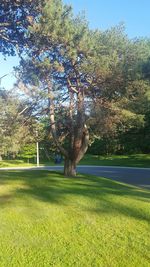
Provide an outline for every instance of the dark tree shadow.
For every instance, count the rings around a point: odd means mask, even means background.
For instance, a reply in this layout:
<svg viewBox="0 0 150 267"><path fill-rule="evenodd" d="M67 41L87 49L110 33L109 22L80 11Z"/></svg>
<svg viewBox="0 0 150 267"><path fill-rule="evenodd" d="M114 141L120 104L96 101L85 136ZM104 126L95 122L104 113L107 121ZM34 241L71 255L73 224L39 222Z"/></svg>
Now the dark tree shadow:
<svg viewBox="0 0 150 267"><path fill-rule="evenodd" d="M129 217L132 217L139 220L144 220L150 223L150 214L144 213L144 210L139 209L126 203L121 202L117 202L117 196L121 197L131 198L137 201L142 201L148 204L150 203L150 191L140 189L136 187L110 180L111 179L101 178L97 177L88 175L80 175L75 178L70 178L64 177L60 172L39 171L35 170L31 171L6 171L0 172L0 184L6 185L9 184L20 183L25 186L18 186L11 193L11 195L8 194L0 196L0 207L6 204L8 205L14 198L24 198L24 196L28 196L41 201L49 203L54 203L60 205L69 205L69 196L73 196L77 197L83 196L92 202L93 200L95 201L93 205L89 207L83 207L83 211L88 211L99 214L108 213L118 214L119 213Z"/></svg>

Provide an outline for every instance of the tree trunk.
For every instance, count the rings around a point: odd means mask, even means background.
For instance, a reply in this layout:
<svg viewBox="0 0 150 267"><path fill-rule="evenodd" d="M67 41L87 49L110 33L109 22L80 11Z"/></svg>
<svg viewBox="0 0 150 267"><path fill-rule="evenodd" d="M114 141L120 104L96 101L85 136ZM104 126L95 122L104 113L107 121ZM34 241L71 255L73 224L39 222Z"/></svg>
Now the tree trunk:
<svg viewBox="0 0 150 267"><path fill-rule="evenodd" d="M76 176L76 163L73 161L67 158L65 158L64 169L64 175L67 176Z"/></svg>

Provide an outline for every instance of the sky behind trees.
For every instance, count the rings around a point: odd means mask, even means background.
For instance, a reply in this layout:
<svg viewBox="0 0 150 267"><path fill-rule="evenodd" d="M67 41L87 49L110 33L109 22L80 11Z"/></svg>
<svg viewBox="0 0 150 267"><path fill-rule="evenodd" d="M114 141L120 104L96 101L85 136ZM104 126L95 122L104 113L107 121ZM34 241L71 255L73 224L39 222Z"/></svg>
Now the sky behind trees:
<svg viewBox="0 0 150 267"><path fill-rule="evenodd" d="M142 36L146 36L150 37L150 18L149 14L150 6L150 1L148 0L104 0L106 1L100 0L64 0L64 3L72 5L75 13L77 14L82 10L84 10L88 20L91 28L97 28L105 30L120 23L120 22L124 22L126 27L126 31L129 37L132 38Z"/></svg>
<svg viewBox="0 0 150 267"><path fill-rule="evenodd" d="M105 30L122 22L124 23L126 28L126 32L130 38L139 37L150 37L150 19L149 15L150 5L150 1L148 0L106 0L105 1L101 0L64 0L64 3L69 4L73 6L74 13L77 14L84 10L87 18L89 22L90 28L97 28ZM8 73L12 72L13 66L17 65L19 61L17 57L9 58L5 61L3 57L0 54L0 61L1 65L0 72L0 77ZM10 74L2 80L1 85L7 88L11 88L15 80L12 74Z"/></svg>

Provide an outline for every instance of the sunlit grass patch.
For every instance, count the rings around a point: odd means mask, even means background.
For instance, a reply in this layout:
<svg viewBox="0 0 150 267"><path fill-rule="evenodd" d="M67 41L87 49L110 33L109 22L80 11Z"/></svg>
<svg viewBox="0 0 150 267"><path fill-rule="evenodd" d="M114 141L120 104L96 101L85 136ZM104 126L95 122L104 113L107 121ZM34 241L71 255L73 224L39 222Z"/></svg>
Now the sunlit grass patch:
<svg viewBox="0 0 150 267"><path fill-rule="evenodd" d="M0 171L0 266L21 267L35 266L39 267L48 266L105 266L117 267L128 266L150 266L150 259L149 255L150 247L150 191L141 189L102 178L81 175L76 178L66 178L57 172L39 171Z"/></svg>
<svg viewBox="0 0 150 267"><path fill-rule="evenodd" d="M106 156L90 155L86 155L80 163L81 165L83 164L87 165L110 166L120 166L139 167L150 167L150 154L135 154L131 155L112 155Z"/></svg>

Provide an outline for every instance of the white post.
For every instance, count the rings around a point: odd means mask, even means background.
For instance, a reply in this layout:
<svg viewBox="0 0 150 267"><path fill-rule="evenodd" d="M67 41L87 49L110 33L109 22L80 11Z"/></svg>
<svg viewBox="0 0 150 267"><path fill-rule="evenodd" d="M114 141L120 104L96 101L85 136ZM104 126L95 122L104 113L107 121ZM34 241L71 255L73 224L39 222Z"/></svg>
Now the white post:
<svg viewBox="0 0 150 267"><path fill-rule="evenodd" d="M39 144L37 140L37 167L39 167Z"/></svg>
<svg viewBox="0 0 150 267"><path fill-rule="evenodd" d="M38 135L38 131L36 129L36 136L37 140L36 144L37 156L37 167L39 167L39 148Z"/></svg>

